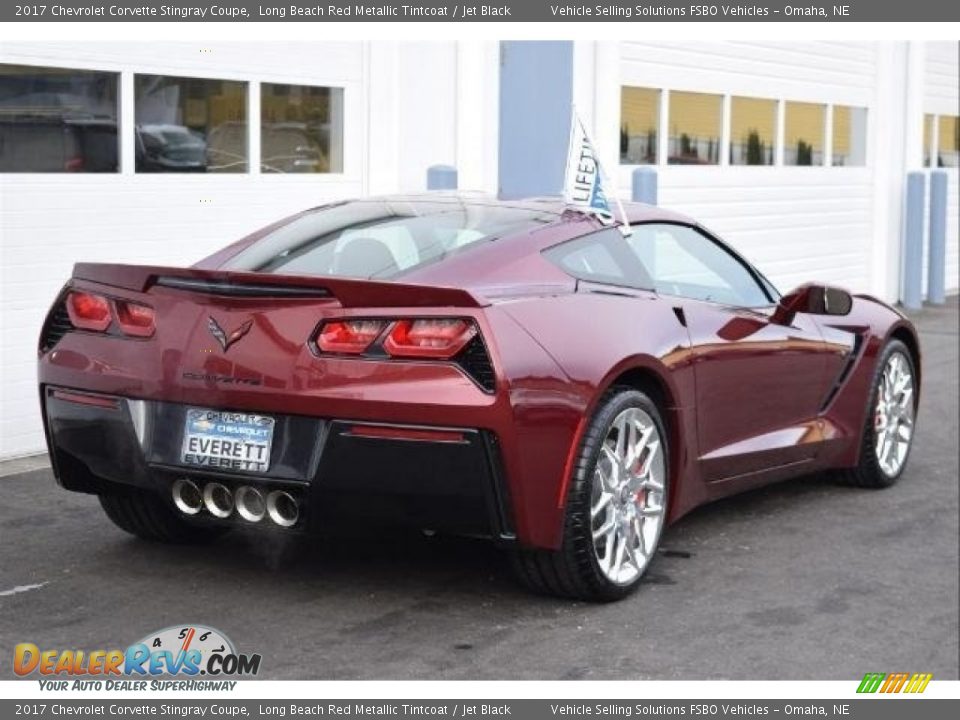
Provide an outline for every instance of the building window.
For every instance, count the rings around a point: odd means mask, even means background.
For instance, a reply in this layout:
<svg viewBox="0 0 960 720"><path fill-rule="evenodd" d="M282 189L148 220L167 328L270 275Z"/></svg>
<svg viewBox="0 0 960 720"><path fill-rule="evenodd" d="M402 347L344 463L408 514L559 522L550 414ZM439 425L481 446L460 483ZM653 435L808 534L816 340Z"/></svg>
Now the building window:
<svg viewBox="0 0 960 720"><path fill-rule="evenodd" d="M861 107L841 106L833 107L832 148L832 165L837 166L864 166L866 162L866 133L867 109Z"/></svg>
<svg viewBox="0 0 960 720"><path fill-rule="evenodd" d="M264 83L261 87L261 170L265 173L343 173L343 89Z"/></svg>
<svg viewBox="0 0 960 720"><path fill-rule="evenodd" d="M784 164L801 166L824 165L825 113L826 106L822 104L787 101L785 105L784 150Z"/></svg>
<svg viewBox="0 0 960 720"><path fill-rule="evenodd" d="M960 123L957 116L938 116L937 167L958 167L960 158Z"/></svg>
<svg viewBox="0 0 960 720"><path fill-rule="evenodd" d="M668 164L690 164L694 165L715 164L719 162L722 115L722 96L709 94L671 91L669 95L669 107Z"/></svg>
<svg viewBox="0 0 960 720"><path fill-rule="evenodd" d="M775 160L777 104L775 100L742 97L731 97L731 126L730 165L773 165Z"/></svg>
<svg viewBox="0 0 960 720"><path fill-rule="evenodd" d="M621 94L620 162L624 164L656 164L658 159L659 125L661 91L647 88L622 87Z"/></svg>
<svg viewBox="0 0 960 720"><path fill-rule="evenodd" d="M117 172L119 168L117 124L119 74L68 69L0 64L0 172Z"/></svg>
<svg viewBox="0 0 960 720"><path fill-rule="evenodd" d="M135 75L135 148L137 172L247 172L247 85L242 82L152 75Z"/></svg>
<svg viewBox="0 0 960 720"><path fill-rule="evenodd" d="M933 138L933 131L935 120L934 114L925 114L923 121L923 166L928 167L931 165Z"/></svg>

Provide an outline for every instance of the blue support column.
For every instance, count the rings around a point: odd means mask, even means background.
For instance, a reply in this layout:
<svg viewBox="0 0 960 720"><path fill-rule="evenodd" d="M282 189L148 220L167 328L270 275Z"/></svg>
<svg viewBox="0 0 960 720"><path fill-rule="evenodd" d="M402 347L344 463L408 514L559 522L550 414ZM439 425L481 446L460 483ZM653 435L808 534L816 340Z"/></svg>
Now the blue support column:
<svg viewBox="0 0 960 720"><path fill-rule="evenodd" d="M644 166L633 169L632 176L632 200L650 205L657 205L658 199L658 178L656 169L652 167Z"/></svg>
<svg viewBox="0 0 960 720"><path fill-rule="evenodd" d="M434 165L427 168L427 190L456 190L458 187L458 172L456 168L448 165Z"/></svg>
<svg viewBox="0 0 960 720"><path fill-rule="evenodd" d="M919 309L922 305L923 253L925 194L925 175L921 172L912 172L907 175L905 217L903 242L904 246L902 275L903 279L901 302L906 309Z"/></svg>
<svg viewBox="0 0 960 720"><path fill-rule="evenodd" d="M569 143L571 114L573 98L573 43L569 41L501 41L499 131L499 196L506 199L558 194L562 193Z"/></svg>
<svg viewBox="0 0 960 720"><path fill-rule="evenodd" d="M928 248L928 267L927 298L929 302L942 305L945 301L946 263L946 228L948 177L946 171L936 170L930 173L929 231Z"/></svg>

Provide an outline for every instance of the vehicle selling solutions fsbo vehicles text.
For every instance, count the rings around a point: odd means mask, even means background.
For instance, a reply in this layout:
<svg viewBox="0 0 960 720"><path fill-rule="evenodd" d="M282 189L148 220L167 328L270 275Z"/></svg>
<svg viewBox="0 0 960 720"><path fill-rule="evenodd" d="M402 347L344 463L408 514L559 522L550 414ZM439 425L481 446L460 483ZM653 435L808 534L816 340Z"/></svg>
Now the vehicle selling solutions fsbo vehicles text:
<svg viewBox="0 0 960 720"><path fill-rule="evenodd" d="M578 5L550 4L551 16L569 18L621 18L626 19L648 17L688 17L698 19L715 17L740 18L773 17L779 15L790 17L828 17L829 15L846 17L850 15L850 5L832 5L786 6L781 10L748 4L699 4L693 3L688 6L647 5L643 4L629 5L600 4L590 5Z"/></svg>

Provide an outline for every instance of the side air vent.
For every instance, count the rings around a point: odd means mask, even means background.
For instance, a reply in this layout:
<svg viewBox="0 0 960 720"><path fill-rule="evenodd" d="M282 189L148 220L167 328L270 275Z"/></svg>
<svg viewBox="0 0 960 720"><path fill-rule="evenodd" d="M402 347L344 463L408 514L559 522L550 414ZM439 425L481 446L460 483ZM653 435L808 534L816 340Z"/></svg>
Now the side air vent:
<svg viewBox="0 0 960 720"><path fill-rule="evenodd" d="M57 303L49 315L42 331L40 341L40 349L42 353L48 352L55 347L65 334L73 329L66 307L65 301L61 298Z"/></svg>
<svg viewBox="0 0 960 720"><path fill-rule="evenodd" d="M819 411L823 413L832 402L839 392L848 378L850 373L860 356L864 344L862 335L858 333L854 336L854 344L849 352L833 385L822 402Z"/></svg>
<svg viewBox="0 0 960 720"><path fill-rule="evenodd" d="M484 390L490 393L494 392L496 385L495 374L489 356L482 338L478 334L452 359Z"/></svg>

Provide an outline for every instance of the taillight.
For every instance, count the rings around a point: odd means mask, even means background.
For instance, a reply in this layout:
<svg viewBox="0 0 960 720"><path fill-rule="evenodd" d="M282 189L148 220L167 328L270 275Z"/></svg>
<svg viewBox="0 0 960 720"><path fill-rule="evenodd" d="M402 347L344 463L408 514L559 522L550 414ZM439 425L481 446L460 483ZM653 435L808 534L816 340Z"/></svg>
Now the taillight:
<svg viewBox="0 0 960 720"><path fill-rule="evenodd" d="M111 300L101 295L83 291L72 291L67 294L65 305L70 322L75 328L94 332L105 332L110 328L115 315L121 332L129 337L148 338L155 333L155 313L151 307L124 300L112 300L113 310L111 308Z"/></svg>
<svg viewBox="0 0 960 720"><path fill-rule="evenodd" d="M135 337L151 337L155 331L155 314L153 309L147 306L122 300L116 300L115 304L119 326L124 334Z"/></svg>
<svg viewBox="0 0 960 720"><path fill-rule="evenodd" d="M382 345L388 354L395 357L416 357L440 359L449 359L458 353L477 333L474 323L461 319L442 318L444 319L422 319L400 320L396 322Z"/></svg>
<svg viewBox="0 0 960 720"><path fill-rule="evenodd" d="M87 292L73 291L68 294L66 304L69 317L71 322L76 328L96 332L104 332L111 324L111 314L109 302L105 297Z"/></svg>
<svg viewBox="0 0 960 720"><path fill-rule="evenodd" d="M387 321L366 319L362 320L350 320L331 322L324 324L317 338L317 344L320 350L333 353L362 354L379 336L387 325Z"/></svg>

